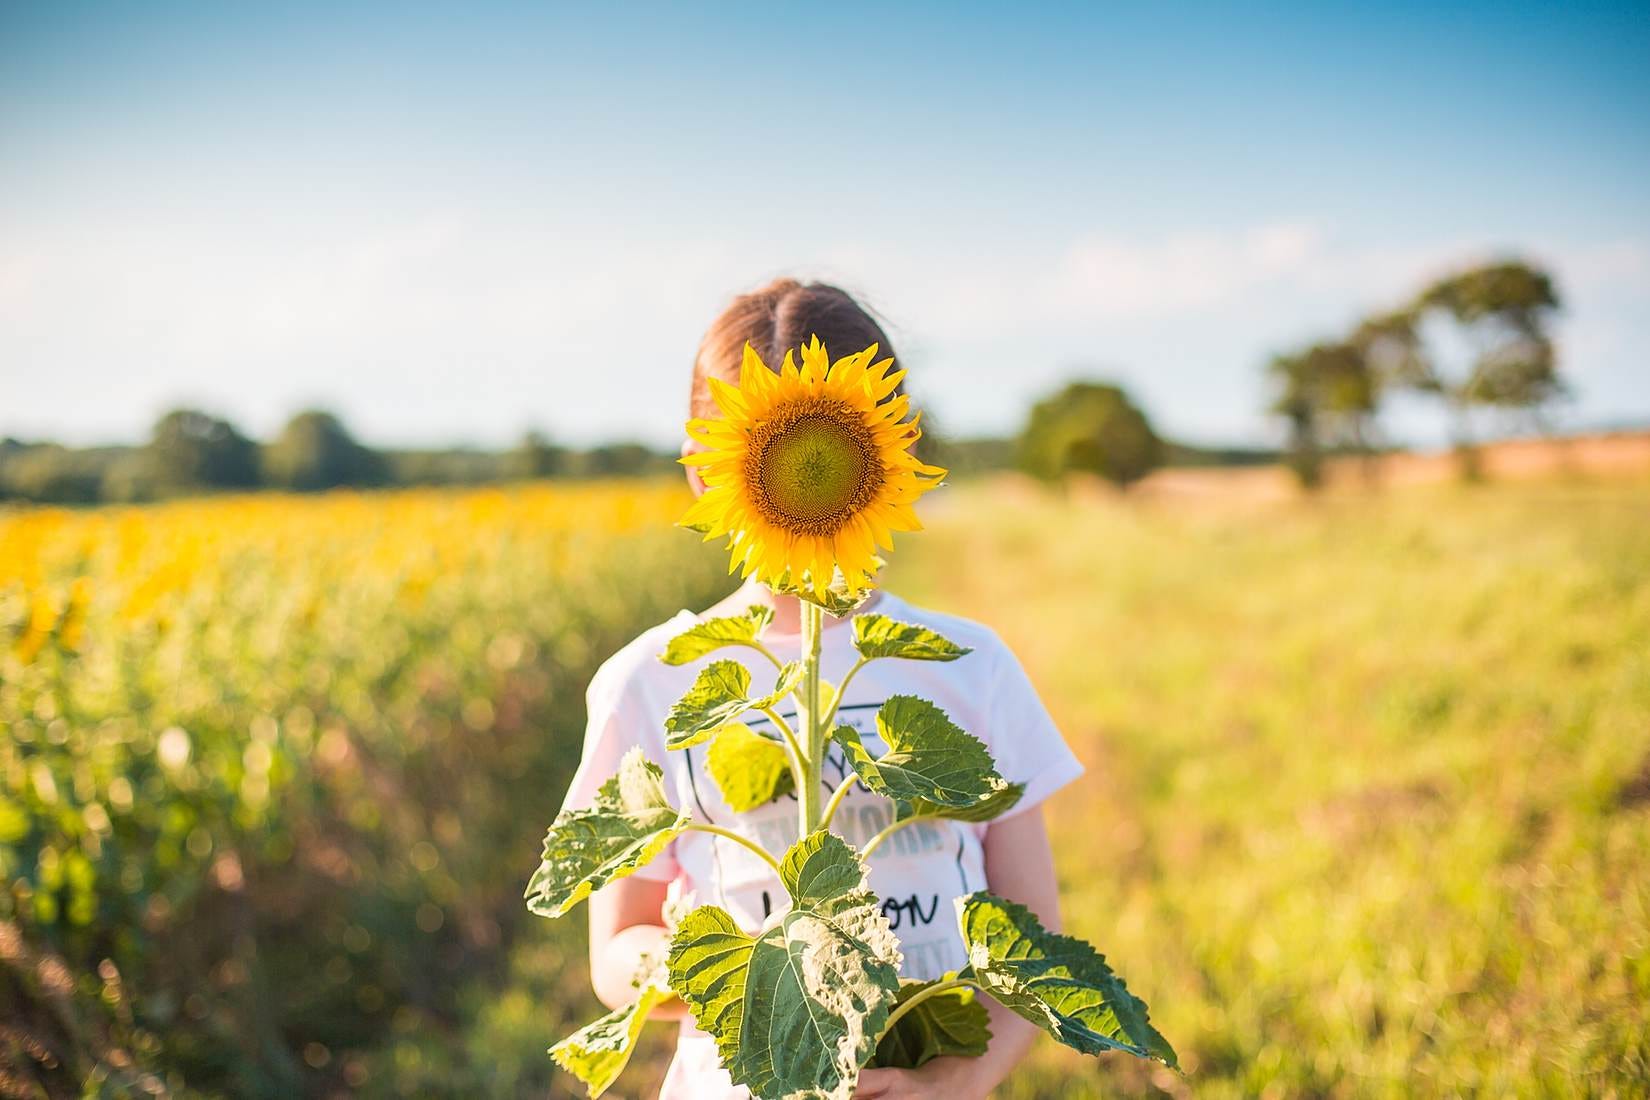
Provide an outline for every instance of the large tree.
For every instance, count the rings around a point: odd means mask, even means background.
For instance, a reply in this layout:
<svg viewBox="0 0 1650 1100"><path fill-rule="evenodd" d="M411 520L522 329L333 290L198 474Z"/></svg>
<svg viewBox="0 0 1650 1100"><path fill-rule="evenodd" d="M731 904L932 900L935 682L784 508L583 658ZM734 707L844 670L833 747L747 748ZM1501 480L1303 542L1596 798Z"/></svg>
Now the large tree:
<svg viewBox="0 0 1650 1100"><path fill-rule="evenodd" d="M1306 356L1302 353L1275 355L1266 367L1276 392L1268 410L1286 420L1289 428L1286 461L1304 489L1316 489L1322 482L1322 410L1318 392Z"/></svg>
<svg viewBox="0 0 1650 1100"><path fill-rule="evenodd" d="M1561 303L1549 274L1521 262L1504 261L1466 269L1437 280L1419 294L1409 309L1367 322L1360 332L1395 383L1440 396L1448 407L1455 444L1468 477L1479 471L1472 418L1475 408L1490 407L1535 410L1564 392L1549 324ZM1455 331L1461 351L1453 354L1423 340L1429 322L1443 322Z"/></svg>
<svg viewBox="0 0 1650 1100"><path fill-rule="evenodd" d="M163 415L155 424L147 449L156 480L167 489L220 488L249 488L259 484L258 446L227 421L194 409L177 409Z"/></svg>
<svg viewBox="0 0 1650 1100"><path fill-rule="evenodd" d="M1162 444L1143 411L1117 386L1103 383L1072 382L1058 393L1034 405L1019 441L1020 463L1025 470L1045 480L1056 480L1070 472L1095 473L1121 487L1138 480L1161 462Z"/></svg>
<svg viewBox="0 0 1650 1100"><path fill-rule="evenodd" d="M384 480L384 463L379 455L358 443L334 414L318 410L310 410L294 415L276 439L264 449L264 468L266 476L272 484L299 491L313 491L336 487L378 484Z"/></svg>
<svg viewBox="0 0 1650 1100"><path fill-rule="evenodd" d="M1290 427L1288 462L1305 488L1314 488L1320 483L1322 455L1327 448L1355 451L1365 457L1366 476L1373 476L1372 455L1374 424L1382 392L1381 377L1372 367L1364 347L1355 341L1320 342L1296 353L1274 357L1268 367L1275 388L1271 411L1285 419Z"/></svg>

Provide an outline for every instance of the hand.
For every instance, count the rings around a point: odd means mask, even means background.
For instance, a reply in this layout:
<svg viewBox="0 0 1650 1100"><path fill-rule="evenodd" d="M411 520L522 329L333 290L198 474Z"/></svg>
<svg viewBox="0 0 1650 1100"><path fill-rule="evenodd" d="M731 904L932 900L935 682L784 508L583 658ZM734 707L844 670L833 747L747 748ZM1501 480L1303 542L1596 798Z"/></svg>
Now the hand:
<svg viewBox="0 0 1650 1100"><path fill-rule="evenodd" d="M987 1093L981 1090L979 1076L968 1072L977 1059L960 1057L943 1057L934 1059L918 1069L864 1069L860 1075L854 1100L984 1100Z"/></svg>

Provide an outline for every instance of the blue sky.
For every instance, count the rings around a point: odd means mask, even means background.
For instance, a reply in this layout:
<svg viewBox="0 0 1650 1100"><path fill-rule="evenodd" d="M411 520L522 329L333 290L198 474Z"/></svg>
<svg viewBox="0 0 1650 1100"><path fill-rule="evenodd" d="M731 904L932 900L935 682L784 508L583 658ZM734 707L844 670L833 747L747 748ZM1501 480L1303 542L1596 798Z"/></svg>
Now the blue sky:
<svg viewBox="0 0 1650 1100"><path fill-rule="evenodd" d="M1567 301L1558 334L1575 395L1560 419L1574 425L1650 418L1650 13L1627 5L1180 6L1028 5L330 5L14 4L0 7L0 434L92 441L141 438L158 412L182 402L220 411L260 435L306 404L334 407L366 439L382 443L506 443L531 425L576 442L623 436L670 443L678 437L688 365L703 328L730 295L782 272L830 279L859 292L887 317L920 401L953 432L1013 431L1029 402L1075 373L1123 380L1169 433L1206 442L1271 439L1261 366L1271 353L1336 331L1455 265L1510 252L1550 266ZM1426 440L1437 424L1424 406L1401 401L1387 421L1392 435Z"/></svg>

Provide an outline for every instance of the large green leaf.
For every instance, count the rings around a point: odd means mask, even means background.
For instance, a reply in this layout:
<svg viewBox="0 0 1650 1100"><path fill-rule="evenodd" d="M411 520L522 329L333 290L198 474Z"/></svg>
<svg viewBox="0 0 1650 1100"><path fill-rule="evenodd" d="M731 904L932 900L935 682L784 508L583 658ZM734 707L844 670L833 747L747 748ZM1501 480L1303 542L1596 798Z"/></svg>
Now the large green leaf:
<svg viewBox="0 0 1650 1100"><path fill-rule="evenodd" d="M633 748L622 758L618 774L603 784L590 808L562 812L546 833L541 864L531 878L524 896L532 913L549 917L562 916L581 900L608 883L627 876L649 862L686 828L689 818L673 809L666 798L660 768L644 759L640 748Z"/></svg>
<svg viewBox="0 0 1650 1100"><path fill-rule="evenodd" d="M773 690L765 696L749 697L750 673L741 663L723 658L702 668L689 690L673 705L665 721L667 747L674 749L684 748L707 741L719 728L732 722L748 711L771 707L800 683L803 671L801 662L789 662L780 670Z"/></svg>
<svg viewBox="0 0 1650 1100"><path fill-rule="evenodd" d="M958 986L927 997L899 1019L878 1044L873 1065L885 1068L917 1068L933 1058L947 1055L975 1057L985 1054L991 1035L988 1012L970 987ZM897 1007L938 982L903 981L896 1003ZM954 978L956 974L947 974L946 979Z"/></svg>
<svg viewBox="0 0 1650 1100"><path fill-rule="evenodd" d="M591 1100L598 1098L612 1085L628 1063L649 1013L658 1005L672 996L669 989L650 984L642 988L637 1000L606 1015L557 1043L548 1051L557 1064L586 1084Z"/></svg>
<svg viewBox="0 0 1650 1100"><path fill-rule="evenodd" d="M707 768L729 805L735 812L744 813L764 805L794 788L794 779L787 750L779 741L756 733L743 723L735 722L720 728L707 752Z"/></svg>
<svg viewBox="0 0 1650 1100"><path fill-rule="evenodd" d="M736 1082L747 1086L758 1099L847 1100L853 1095L861 1066L870 1058L899 988L897 942L866 883L864 866L855 851L833 834L818 831L795 844L782 861L782 879L792 898L791 907L774 927L754 937L743 932L725 911L709 905L686 914L673 938L669 961L671 986L688 1004L699 1026L715 1038L721 1060Z"/></svg>
<svg viewBox="0 0 1650 1100"><path fill-rule="evenodd" d="M912 817L942 818L977 823L993 820L1014 807L1023 795L1026 784L1010 783L994 792L982 801L966 806L946 806L919 799L908 802L902 801L896 803L896 816L900 819Z"/></svg>
<svg viewBox="0 0 1650 1100"><path fill-rule="evenodd" d="M950 661L973 652L970 648L957 645L927 627L897 621L880 614L870 613L857 616L853 619L854 644L859 653L866 659L889 657L919 660Z"/></svg>
<svg viewBox="0 0 1650 1100"><path fill-rule="evenodd" d="M683 665L729 645L755 645L774 616L773 608L753 604L743 615L717 618L699 623L671 639L660 658L666 664Z"/></svg>
<svg viewBox="0 0 1650 1100"><path fill-rule="evenodd" d="M1004 1005L1073 1048L1090 1055L1117 1049L1179 1067L1172 1046L1149 1024L1147 1005L1128 991L1122 979L1109 968L1103 956L1083 940L1046 931L1026 907L981 891L958 900L959 923L971 966L964 973Z"/></svg>
<svg viewBox="0 0 1650 1100"><path fill-rule="evenodd" d="M831 736L842 746L852 767L869 790L899 801L974 810L1010 786L996 771L991 755L983 742L954 725L940 708L929 702L912 696L889 696L877 713L877 730L888 749L882 756L873 758L852 726L840 725Z"/></svg>

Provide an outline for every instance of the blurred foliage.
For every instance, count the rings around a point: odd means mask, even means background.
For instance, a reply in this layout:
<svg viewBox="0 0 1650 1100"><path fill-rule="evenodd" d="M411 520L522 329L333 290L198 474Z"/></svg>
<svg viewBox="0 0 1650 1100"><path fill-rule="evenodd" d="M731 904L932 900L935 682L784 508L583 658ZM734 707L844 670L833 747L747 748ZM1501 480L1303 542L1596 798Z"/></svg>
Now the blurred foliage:
<svg viewBox="0 0 1650 1100"><path fill-rule="evenodd" d="M952 480L1019 468L1019 444L1018 440L987 437L952 437L941 430L935 432L932 417L924 416L925 433L919 444L922 460L944 467ZM1241 447L1209 447L1163 439L1159 451L1162 466L1196 468L1261 466L1277 463L1282 455L1276 449Z"/></svg>
<svg viewBox="0 0 1650 1100"><path fill-rule="evenodd" d="M228 422L195 410L180 409L164 414L154 427L148 453L154 476L161 485L177 489L201 487L220 488L249 488L259 483L259 455L257 445Z"/></svg>
<svg viewBox="0 0 1650 1100"><path fill-rule="evenodd" d="M27 444L11 439L0 440L0 500L7 497L72 504L92 503L100 500L106 472L117 459L130 452L131 448L70 449L57 444Z"/></svg>
<svg viewBox="0 0 1650 1100"><path fill-rule="evenodd" d="M1465 477L1476 480L1481 471L1471 419L1475 407L1523 410L1540 425L1540 408L1565 393L1549 328L1561 302L1549 274L1519 261L1508 260L1467 268L1434 281L1400 309L1374 314L1360 322L1344 340L1320 343L1272 358L1267 368L1275 390L1270 411L1287 421L1291 437L1287 461L1307 489L1319 484L1323 451L1327 446L1369 455L1381 399L1388 389L1410 389L1443 400ZM1426 336L1430 323L1442 321L1464 353L1453 355Z"/></svg>
<svg viewBox="0 0 1650 1100"><path fill-rule="evenodd" d="M461 1096L543 1093L553 1077L544 1040L597 1014L584 970L581 922L532 922L520 900L524 875L580 753L584 687L599 660L679 607L709 604L730 584L719 562L671 524L686 500L681 486L638 483L487 491L228 497L135 509L0 512L0 870L0 1095Z"/></svg>
<svg viewBox="0 0 1650 1100"><path fill-rule="evenodd" d="M264 477L269 485L300 491L313 491L345 486L368 486L380 483L385 479L384 465L380 456L357 442L336 416L322 410L308 410L292 417L276 438L265 447L262 461Z"/></svg>
<svg viewBox="0 0 1650 1100"><path fill-rule="evenodd" d="M1359 344L1352 342L1316 344L1296 354L1275 356L1268 367L1276 394L1270 411L1285 418L1291 431L1285 460L1304 488L1316 488L1322 479L1322 462L1326 448L1351 451L1370 457L1374 417L1377 412L1382 383Z"/></svg>
<svg viewBox="0 0 1650 1100"><path fill-rule="evenodd" d="M1504 262L1466 270L1438 280L1421 293L1410 311L1418 326L1430 316L1440 316L1452 322L1469 350L1464 362L1448 365L1442 353L1425 349L1405 360L1409 371L1398 376L1399 383L1443 397L1449 410L1464 474L1474 479L1482 474L1471 423L1472 410L1479 406L1534 410L1566 392L1557 370L1557 355L1548 328L1560 302L1549 275L1518 262Z"/></svg>
<svg viewBox="0 0 1650 1100"><path fill-rule="evenodd" d="M1110 384L1076 381L1033 406L1019 440L1019 462L1026 471L1045 480L1057 480L1070 473L1095 474L1123 487L1143 477L1162 461L1162 444L1146 417L1121 388Z"/></svg>
<svg viewBox="0 0 1650 1100"><path fill-rule="evenodd" d="M890 564L889 586L919 603L991 622L1021 656L1089 772L1047 809L1070 931L1096 943L1152 1006L1154 1023L1174 1037L1188 1075L1183 1079L1113 1059L1100 1068L1045 1042L995 1095L1009 1099L1106 1095L1289 1096L1645 1096L1650 1075L1650 617L1650 482L1411 488L1377 495L1333 493L1317 503L1186 508L1085 498L1083 506L1005 485L959 486Z"/></svg>
<svg viewBox="0 0 1650 1100"><path fill-rule="evenodd" d="M148 445L73 449L54 444L0 439L0 498L57 504L134 503L192 494L263 487L313 492L338 487L411 486L470 486L532 479L640 477L677 472L676 457L633 442L608 443L581 450L559 446L539 432L528 432L518 445L502 452L471 448L375 450L357 442L336 415L315 409L294 416L275 439L261 448L227 421L195 410L179 409L166 414L154 425Z"/></svg>

